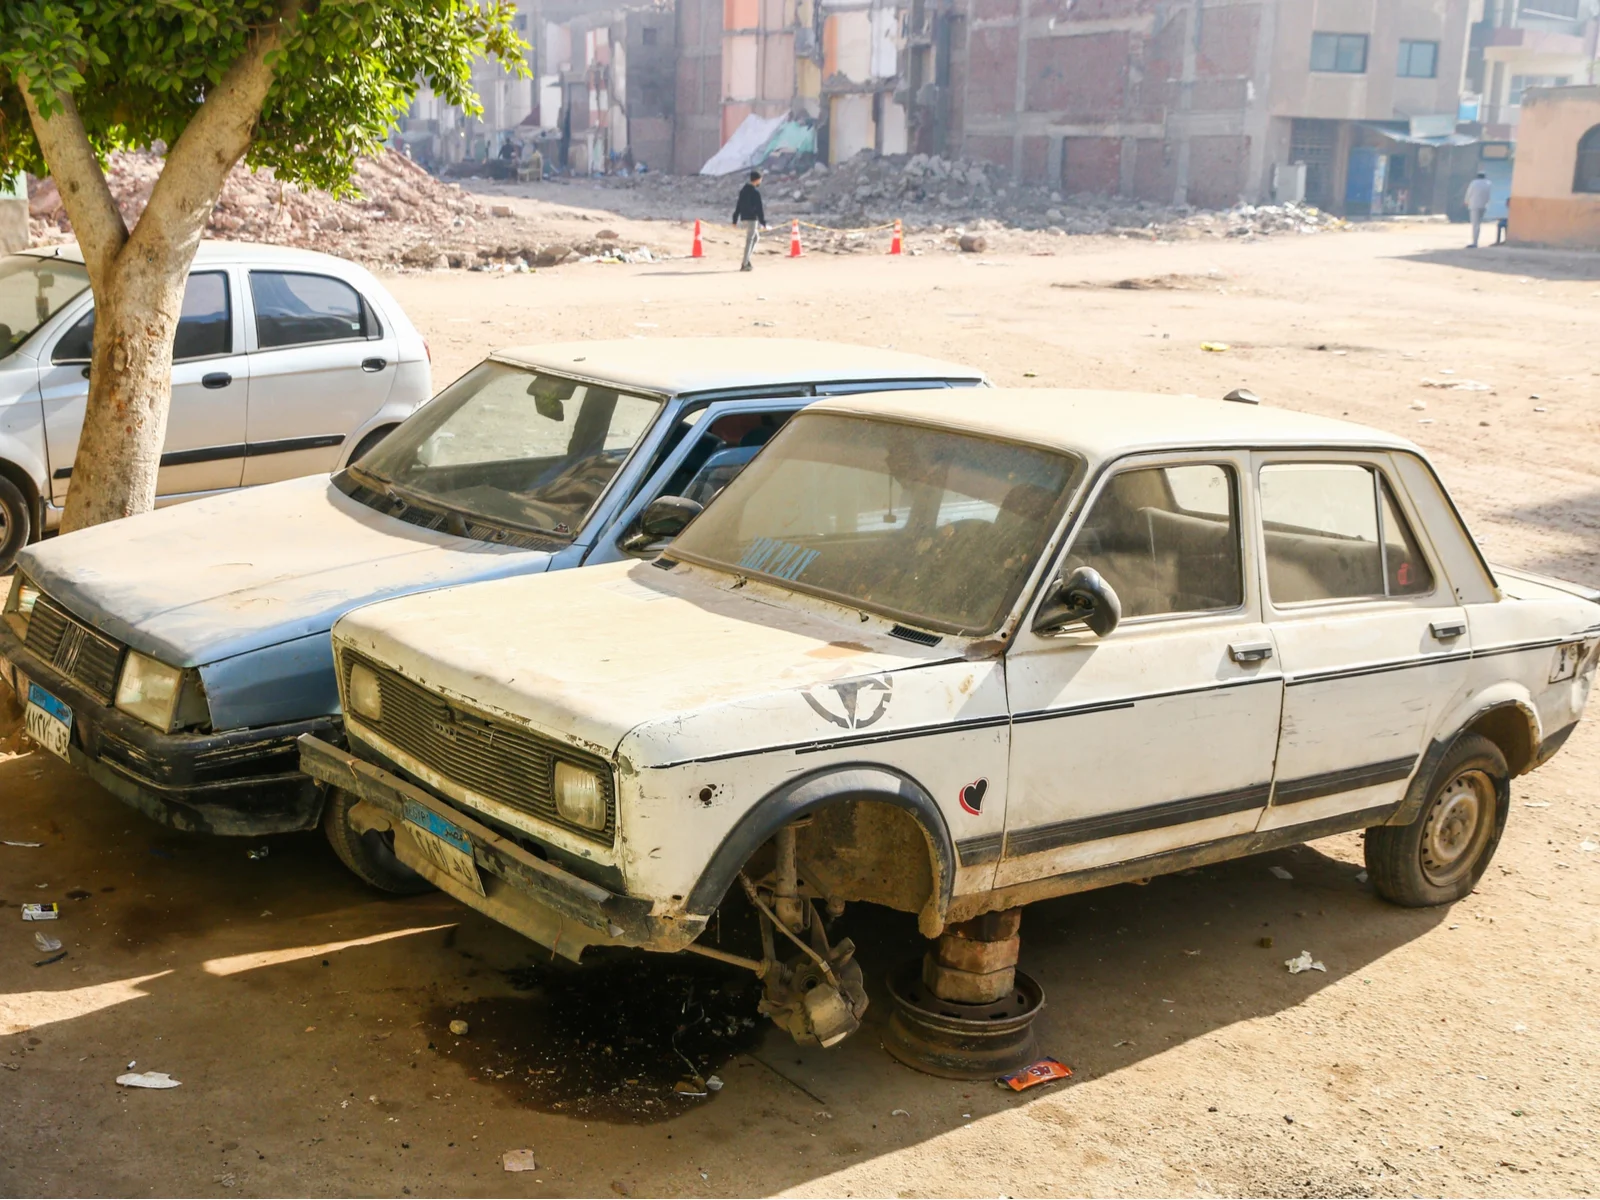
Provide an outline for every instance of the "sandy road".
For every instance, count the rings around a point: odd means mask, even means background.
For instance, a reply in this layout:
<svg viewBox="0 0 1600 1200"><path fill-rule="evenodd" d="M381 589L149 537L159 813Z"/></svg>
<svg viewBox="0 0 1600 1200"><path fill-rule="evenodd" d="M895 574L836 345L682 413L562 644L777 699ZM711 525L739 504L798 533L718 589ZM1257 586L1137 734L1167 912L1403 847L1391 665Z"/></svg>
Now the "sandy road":
<svg viewBox="0 0 1600 1200"><path fill-rule="evenodd" d="M728 980L689 978L665 959L608 966L593 987L538 965L527 944L437 896L392 903L363 891L315 836L272 838L267 859L248 861L243 844L181 837L146 822L38 751L0 760L0 837L46 845L0 849L0 1194L1171 1194L1572 1194L1598 1191L1600 854L1579 847L1600 840L1600 727L1590 721L1551 765L1515 784L1513 815L1499 855L1478 893L1447 910L1398 911L1358 883L1360 844L1351 836L1182 876L1037 905L1025 916L1024 964L1048 989L1042 1044L1078 1071L1073 1083L1020 1096L916 1076L878 1048L876 1004L862 1033L834 1051L799 1050L760 1029L709 1039L727 1086L709 1101L663 1100L662 1008L726 1011ZM495 345L561 338L717 333L835 337L977 362L998 381L1220 394L1242 384L1273 403L1361 420L1409 435L1430 451L1493 559L1600 583L1600 259L1462 249L1453 226L1241 243L1049 240L1053 256L763 257L753 275L734 273L730 239L702 263L568 267L526 276L435 274L397 278L393 288L431 340L440 384ZM846 917L874 977L916 947L910 919L864 910ZM68 960L41 968L17 904L60 899ZM131 1061L184 1080L173 1092L123 1092L110 1082ZM503 1174L500 1153L533 1148L539 1171ZM1329 971L1289 977L1282 961L1307 948ZM1422 387L1422 380L1487 383L1489 391ZM446 1032L455 1014L473 1022L464 1039ZM1169 276L1159 288L1105 286Z"/></svg>

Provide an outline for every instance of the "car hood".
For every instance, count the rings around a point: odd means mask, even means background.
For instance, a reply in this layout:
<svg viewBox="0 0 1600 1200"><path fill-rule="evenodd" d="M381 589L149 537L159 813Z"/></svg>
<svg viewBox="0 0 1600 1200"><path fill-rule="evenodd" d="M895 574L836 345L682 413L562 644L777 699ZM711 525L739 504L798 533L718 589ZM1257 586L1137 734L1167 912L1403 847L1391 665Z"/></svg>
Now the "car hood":
<svg viewBox="0 0 1600 1200"><path fill-rule="evenodd" d="M487 714L525 724L601 755L612 755L629 732L647 724L657 732L638 748L648 766L717 750L698 746L694 730L710 727L689 718L716 709L747 706L754 717L746 733L752 743L783 742L782 726L762 727L761 712L775 707L761 698L782 696L784 708L797 691L812 696L819 728L836 732L876 721L888 707L882 698L831 684L961 658L962 642L927 648L888 635L886 625L838 617L733 585L732 577L684 566L667 573L647 563L614 564L415 595L350 613L335 628L335 647L365 653L429 688Z"/></svg>
<svg viewBox="0 0 1600 1200"><path fill-rule="evenodd" d="M326 476L312 476L189 502L77 532L34 546L19 557L19 568L69 611L131 647L177 666L199 666L329 630L337 617L357 605L453 583L544 570L547 552L514 549L427 530L377 512L342 494Z"/></svg>

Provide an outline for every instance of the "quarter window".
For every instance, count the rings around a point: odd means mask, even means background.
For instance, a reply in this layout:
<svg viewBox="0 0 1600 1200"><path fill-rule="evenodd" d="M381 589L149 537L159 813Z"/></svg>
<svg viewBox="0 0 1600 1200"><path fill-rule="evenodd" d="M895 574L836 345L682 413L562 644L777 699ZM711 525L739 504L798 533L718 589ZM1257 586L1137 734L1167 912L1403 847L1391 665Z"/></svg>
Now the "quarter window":
<svg viewBox="0 0 1600 1200"><path fill-rule="evenodd" d="M1339 463L1298 463L1265 465L1260 474L1261 502L1269 595L1279 605L1338 599L1419 595L1433 591L1433 575L1386 479L1367 465Z"/></svg>
<svg viewBox="0 0 1600 1200"><path fill-rule="evenodd" d="M232 318L228 279L225 272L199 272L190 275L186 285L173 348L173 362L225 355L232 352ZM52 364L91 362L95 316L92 308L59 339L52 354Z"/></svg>
<svg viewBox="0 0 1600 1200"><path fill-rule="evenodd" d="M381 332L375 315L356 290L344 281L325 276L305 273L252 271L249 279L256 316L257 344L260 349L379 337Z"/></svg>
<svg viewBox="0 0 1600 1200"><path fill-rule="evenodd" d="M1318 32L1313 34L1310 66L1313 71L1360 74L1366 72L1368 38L1366 34L1347 34Z"/></svg>
<svg viewBox="0 0 1600 1200"><path fill-rule="evenodd" d="M1432 41L1401 40L1400 44L1397 67L1397 75L1401 77L1424 78L1435 78L1437 73L1438 42Z"/></svg>
<svg viewBox="0 0 1600 1200"><path fill-rule="evenodd" d="M1231 609L1243 603L1243 588L1236 479L1230 467L1206 464L1131 469L1115 475L1100 493L1076 536L1064 564L1064 574L1082 565L1098 571L1117 593L1125 618Z"/></svg>

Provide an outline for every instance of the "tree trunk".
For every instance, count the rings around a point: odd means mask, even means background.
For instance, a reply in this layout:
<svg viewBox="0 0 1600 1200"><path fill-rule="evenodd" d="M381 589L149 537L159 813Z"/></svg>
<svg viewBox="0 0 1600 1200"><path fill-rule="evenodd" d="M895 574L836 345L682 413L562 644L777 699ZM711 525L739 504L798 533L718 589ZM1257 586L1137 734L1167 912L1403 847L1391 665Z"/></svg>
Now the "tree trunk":
<svg viewBox="0 0 1600 1200"><path fill-rule="evenodd" d="M89 394L62 528L62 533L152 509L170 405L172 349L188 274L204 230L226 178L245 153L274 75L270 60L299 18L303 0L281 0L277 19L258 27L245 50L207 95L168 154L149 201L131 234L123 223L70 94L58 94L55 112L42 113L27 78L17 79L41 150L55 180L84 256L95 300L96 317Z"/></svg>

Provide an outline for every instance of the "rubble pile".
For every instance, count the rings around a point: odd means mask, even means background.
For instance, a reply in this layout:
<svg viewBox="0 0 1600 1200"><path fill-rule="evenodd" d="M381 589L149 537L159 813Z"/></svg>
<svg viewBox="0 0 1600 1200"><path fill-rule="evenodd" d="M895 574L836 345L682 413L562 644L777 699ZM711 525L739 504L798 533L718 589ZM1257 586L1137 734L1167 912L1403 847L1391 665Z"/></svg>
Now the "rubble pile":
<svg viewBox="0 0 1600 1200"><path fill-rule="evenodd" d="M946 159L936 155L880 156L866 151L832 168L818 162L797 173L769 172L763 185L769 219L775 226L794 217L841 229L863 229L902 218L909 233L1042 232L1054 234L1131 236L1162 240L1310 233L1346 226L1344 221L1304 204L1243 205L1222 212L1089 195L1064 196L1043 187L1011 185L1004 171L990 164ZM616 180L612 185L661 193L666 208L699 202L712 211L732 205L733 184L723 178L646 175ZM814 238L822 249L847 251L862 247L861 239L823 234ZM934 243L945 244L953 238L940 237ZM924 237L912 243L926 249Z"/></svg>

